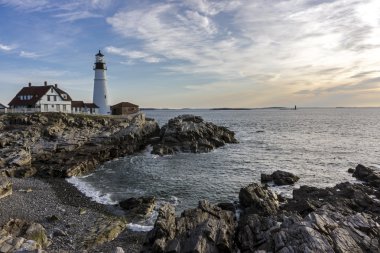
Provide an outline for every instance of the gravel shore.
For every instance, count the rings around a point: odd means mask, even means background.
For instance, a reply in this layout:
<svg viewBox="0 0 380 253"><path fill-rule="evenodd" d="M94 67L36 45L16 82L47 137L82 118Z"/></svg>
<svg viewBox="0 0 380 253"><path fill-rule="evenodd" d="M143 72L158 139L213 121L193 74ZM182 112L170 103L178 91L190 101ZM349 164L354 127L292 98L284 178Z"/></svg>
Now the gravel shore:
<svg viewBox="0 0 380 253"><path fill-rule="evenodd" d="M120 215L121 211L112 206L108 206L97 203L85 196L74 187L63 179L47 179L25 178L21 179L15 178L11 178L13 185L13 194L5 198L0 200L0 226L3 226L9 219L14 218L22 219L39 223L44 226L52 242L52 244L47 248L47 252L82 252L86 249L84 246L85 242L94 235L91 232L95 226L99 226L101 222L110 220ZM92 248L87 252L114 252L117 246L123 248L125 252L139 252L146 233L142 232L134 232L127 229L114 240Z"/></svg>

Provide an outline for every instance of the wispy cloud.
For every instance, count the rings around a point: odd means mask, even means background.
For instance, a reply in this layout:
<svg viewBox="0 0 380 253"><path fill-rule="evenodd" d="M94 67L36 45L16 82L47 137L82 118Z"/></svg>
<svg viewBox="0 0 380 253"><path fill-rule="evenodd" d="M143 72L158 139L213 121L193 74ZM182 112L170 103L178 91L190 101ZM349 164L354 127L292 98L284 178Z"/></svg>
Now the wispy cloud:
<svg viewBox="0 0 380 253"><path fill-rule="evenodd" d="M303 0L297 1L272 0L242 1L214 1L210 0L168 1L131 10L121 10L107 20L116 33L128 40L131 38L139 40L140 51L155 57L165 58L170 63L165 65L166 71L213 75L215 78L250 81L253 88L264 83L270 89L286 89L278 87L290 86L289 92L300 90L318 89L323 90L337 83L351 83L350 78L360 70L364 72L372 70L374 65L380 65L380 29L378 15L380 11L380 2L376 0L340 0L318 1ZM129 49L127 45L124 50L131 51L136 49ZM263 80L263 76L271 77ZM171 59L175 64L170 65ZM334 93L342 90L335 89Z"/></svg>
<svg viewBox="0 0 380 253"><path fill-rule="evenodd" d="M1 44L0 42L0 50L3 51L10 51L16 48L15 46L11 45Z"/></svg>
<svg viewBox="0 0 380 253"><path fill-rule="evenodd" d="M132 64L134 62L130 60L140 60L144 61L148 63L158 63L162 61L163 60L158 57L155 57L147 53L140 51L135 51L137 50L130 51L123 48L113 47L114 46L109 46L105 48L106 52L112 54L122 56L128 58L130 61L127 62L128 65Z"/></svg>
<svg viewBox="0 0 380 253"><path fill-rule="evenodd" d="M30 12L33 11L38 11L50 6L49 1L47 0L0 0L0 4L13 7L18 9L21 10Z"/></svg>
<svg viewBox="0 0 380 253"><path fill-rule="evenodd" d="M101 12L112 4L113 0L64 0L60 1L50 0L0 0L0 5L9 6L21 11L28 12L45 12L53 17L57 18L64 22L73 22L79 20L98 17L102 17Z"/></svg>
<svg viewBox="0 0 380 253"><path fill-rule="evenodd" d="M32 59L40 57L41 55L38 54L34 52L24 51L20 51L20 52L19 56L25 58L34 58Z"/></svg>
<svg viewBox="0 0 380 253"><path fill-rule="evenodd" d="M97 14L89 12L90 11L76 11L72 12L68 12L54 15L54 17L59 18L61 21L66 22L71 22L83 19L94 18L99 18L103 16L98 14Z"/></svg>

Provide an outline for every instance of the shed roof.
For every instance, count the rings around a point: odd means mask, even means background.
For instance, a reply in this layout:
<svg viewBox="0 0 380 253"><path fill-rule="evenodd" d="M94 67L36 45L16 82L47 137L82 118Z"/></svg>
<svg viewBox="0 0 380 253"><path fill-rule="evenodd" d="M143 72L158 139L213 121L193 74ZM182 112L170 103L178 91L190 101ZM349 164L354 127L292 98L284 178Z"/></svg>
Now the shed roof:
<svg viewBox="0 0 380 253"><path fill-rule="evenodd" d="M115 105L111 106L111 110L113 108L128 107L139 107L139 106L129 102L123 102L119 103Z"/></svg>

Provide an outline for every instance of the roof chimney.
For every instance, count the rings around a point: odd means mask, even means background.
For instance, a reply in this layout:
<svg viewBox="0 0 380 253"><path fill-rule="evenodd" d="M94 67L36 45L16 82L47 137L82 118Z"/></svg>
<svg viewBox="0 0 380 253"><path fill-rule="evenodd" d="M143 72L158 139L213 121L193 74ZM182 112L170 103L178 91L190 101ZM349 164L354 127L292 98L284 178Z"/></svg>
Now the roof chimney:
<svg viewBox="0 0 380 253"><path fill-rule="evenodd" d="M47 81L44 81L44 85L47 86Z"/></svg>
<svg viewBox="0 0 380 253"><path fill-rule="evenodd" d="M57 84L54 85L56 89L58 86L58 84Z"/></svg>
<svg viewBox="0 0 380 253"><path fill-rule="evenodd" d="M30 83L29 81L28 86L31 87L32 85L31 81Z"/></svg>

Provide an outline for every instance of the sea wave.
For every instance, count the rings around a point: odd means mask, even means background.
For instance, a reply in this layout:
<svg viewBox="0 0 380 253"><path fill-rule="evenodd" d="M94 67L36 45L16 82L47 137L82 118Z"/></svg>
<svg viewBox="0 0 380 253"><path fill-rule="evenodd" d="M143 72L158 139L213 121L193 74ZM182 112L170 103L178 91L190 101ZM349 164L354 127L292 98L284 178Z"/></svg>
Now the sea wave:
<svg viewBox="0 0 380 253"><path fill-rule="evenodd" d="M139 232L148 232L152 230L153 228L153 226L147 225L143 225L131 223L129 223L128 225L127 223L127 228L132 231Z"/></svg>
<svg viewBox="0 0 380 253"><path fill-rule="evenodd" d="M96 202L107 205L113 205L119 203L116 201L112 200L111 195L110 193L105 194L98 190L89 183L88 183L84 181L79 177L70 177L72 178L67 178L66 181L73 185L81 192L86 196L90 198Z"/></svg>

